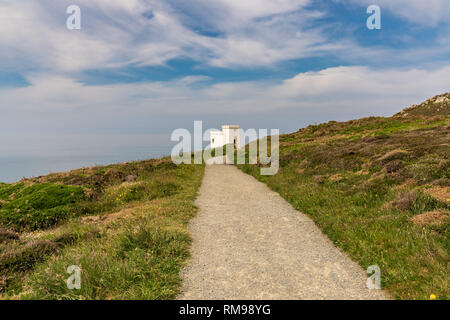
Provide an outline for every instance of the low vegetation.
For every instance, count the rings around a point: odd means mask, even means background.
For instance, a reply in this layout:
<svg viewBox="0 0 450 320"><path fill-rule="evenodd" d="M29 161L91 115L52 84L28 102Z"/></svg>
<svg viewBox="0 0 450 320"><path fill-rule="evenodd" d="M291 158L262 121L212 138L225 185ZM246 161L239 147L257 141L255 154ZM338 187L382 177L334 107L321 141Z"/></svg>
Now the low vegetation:
<svg viewBox="0 0 450 320"><path fill-rule="evenodd" d="M260 165L240 165L241 169L261 180L291 203L295 208L309 215L334 243L365 268L376 263L382 269L382 285L397 299L428 299L433 294L439 299L448 299L450 294L449 288L450 234L449 230L450 188L450 93L433 98L418 106L414 106L390 118L374 117L340 123L335 121L307 127L294 133L280 136L280 170L276 176L260 176L259 171Z"/></svg>
<svg viewBox="0 0 450 320"><path fill-rule="evenodd" d="M12 184L0 184L0 298L7 299L170 299L177 295L180 283L179 271L188 257L190 238L186 230L187 224L196 212L194 201L203 173L202 165L174 165L169 158L87 168L25 180ZM69 290L65 281L69 276L67 268L73 265L81 267L81 290Z"/></svg>

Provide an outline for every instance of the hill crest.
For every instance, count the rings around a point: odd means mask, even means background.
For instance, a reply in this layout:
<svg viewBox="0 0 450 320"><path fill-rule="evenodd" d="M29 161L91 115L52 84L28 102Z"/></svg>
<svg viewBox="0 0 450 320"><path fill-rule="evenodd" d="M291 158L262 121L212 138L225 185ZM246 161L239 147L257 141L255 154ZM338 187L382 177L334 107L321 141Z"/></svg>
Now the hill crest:
<svg viewBox="0 0 450 320"><path fill-rule="evenodd" d="M394 115L394 117L398 117L402 118L409 117L428 117L438 115L443 115L447 116L450 115L450 92L448 92L443 94L433 97L425 101L418 105L414 104L411 106Z"/></svg>

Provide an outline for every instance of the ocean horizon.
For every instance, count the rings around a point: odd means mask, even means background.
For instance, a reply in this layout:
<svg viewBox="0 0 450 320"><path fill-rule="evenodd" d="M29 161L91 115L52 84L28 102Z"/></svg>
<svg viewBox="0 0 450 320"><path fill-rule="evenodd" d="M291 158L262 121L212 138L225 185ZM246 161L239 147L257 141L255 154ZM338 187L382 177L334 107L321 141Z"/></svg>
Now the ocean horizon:
<svg viewBox="0 0 450 320"><path fill-rule="evenodd" d="M73 155L75 154L47 155L0 155L0 183L12 183L20 180L24 178L36 177L52 173L69 171L80 168L101 165L106 165L120 163L130 161L136 161L154 158L161 158L170 155L171 147L167 147L135 148L113 152Z"/></svg>

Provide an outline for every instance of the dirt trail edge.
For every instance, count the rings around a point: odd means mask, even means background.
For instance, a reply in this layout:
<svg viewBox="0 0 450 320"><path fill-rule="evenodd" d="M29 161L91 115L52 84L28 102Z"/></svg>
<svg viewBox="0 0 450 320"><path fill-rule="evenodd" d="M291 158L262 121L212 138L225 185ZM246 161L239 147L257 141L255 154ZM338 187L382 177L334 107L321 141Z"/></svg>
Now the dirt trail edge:
<svg viewBox="0 0 450 320"><path fill-rule="evenodd" d="M323 234L310 218L296 210L276 193L270 190L267 186L232 166L220 165L206 166L205 175L197 201L200 211L188 227L193 239L190 262L182 271L183 284L180 299L349 299L389 299L388 294L381 290L370 290L366 288L366 275L360 266L345 255Z"/></svg>

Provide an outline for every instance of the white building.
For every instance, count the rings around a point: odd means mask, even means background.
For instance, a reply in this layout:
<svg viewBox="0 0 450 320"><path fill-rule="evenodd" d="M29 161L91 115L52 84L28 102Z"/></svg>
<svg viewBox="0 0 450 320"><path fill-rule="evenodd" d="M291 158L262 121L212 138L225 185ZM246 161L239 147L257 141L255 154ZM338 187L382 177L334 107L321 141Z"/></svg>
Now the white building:
<svg viewBox="0 0 450 320"><path fill-rule="evenodd" d="M212 131L210 135L210 141L212 150L213 149L223 146L227 144L234 144L235 148L238 149L240 148L241 137L240 136L240 125L222 125L222 131Z"/></svg>

